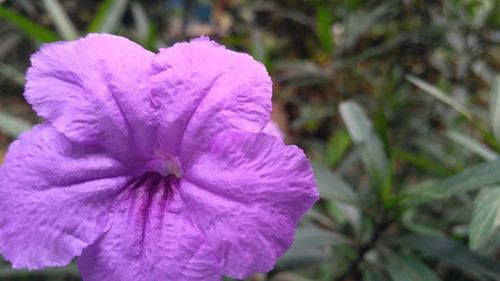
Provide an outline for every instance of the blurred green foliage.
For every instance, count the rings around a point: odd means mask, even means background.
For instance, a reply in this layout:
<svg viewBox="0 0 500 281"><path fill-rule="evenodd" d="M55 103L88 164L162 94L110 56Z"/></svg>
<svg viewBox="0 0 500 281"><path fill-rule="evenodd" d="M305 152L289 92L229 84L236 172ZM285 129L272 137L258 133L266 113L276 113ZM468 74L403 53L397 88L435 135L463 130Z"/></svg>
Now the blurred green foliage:
<svg viewBox="0 0 500 281"><path fill-rule="evenodd" d="M306 149L313 164L321 199L300 224L295 243L270 273L253 276L250 280L299 281L315 280L424 281L500 280L500 191L500 98L500 2L492 0L469 0L341 1L313 0L309 1L191 0L128 1L124 0L87 1L63 0L26 1L0 1L0 131L0 144L6 144L37 119L21 98L29 56L43 43L58 40L70 40L89 32L108 32L126 36L153 50L202 34L208 35L233 49L249 52L266 65L274 81L273 117L285 132L289 143L296 143ZM0 266L0 280L79 280L75 266L38 272L15 271L6 263Z"/></svg>

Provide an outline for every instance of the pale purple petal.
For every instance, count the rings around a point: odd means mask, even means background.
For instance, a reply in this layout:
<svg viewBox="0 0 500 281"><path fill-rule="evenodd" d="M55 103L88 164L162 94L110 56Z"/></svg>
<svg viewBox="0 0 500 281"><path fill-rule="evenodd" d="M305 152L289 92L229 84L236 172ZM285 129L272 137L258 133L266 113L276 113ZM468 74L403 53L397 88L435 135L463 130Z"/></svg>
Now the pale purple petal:
<svg viewBox="0 0 500 281"><path fill-rule="evenodd" d="M160 113L159 126L159 135L160 143L167 152L173 155L180 155L184 166L188 166L192 155L196 149L208 143L217 133L230 129L259 132L270 120L272 84L265 67L247 54L231 51L203 37L187 43L179 43L169 48L161 49L159 54L153 59L152 94L152 101L159 106Z"/></svg>
<svg viewBox="0 0 500 281"><path fill-rule="evenodd" d="M278 138L261 133L228 132L219 135L214 139L205 154L196 159L196 163L186 172L180 188L182 196L194 221L206 235L208 240L223 261L223 274L236 278L244 278L252 273L270 271L277 260L292 243L296 226L299 220L318 198L318 192L315 185L310 164L301 150L294 146L286 146Z"/></svg>
<svg viewBox="0 0 500 281"><path fill-rule="evenodd" d="M21 135L20 139L12 144L7 153L4 164L0 168L0 253L17 268L38 269L47 266L58 266L68 264L73 257L79 255L83 249L93 242L110 227L110 221L106 210L115 196L126 184L128 171L121 163L111 159L96 149L89 148L83 149L75 145L48 124L42 124Z"/></svg>
<svg viewBox="0 0 500 281"><path fill-rule="evenodd" d="M279 127L274 121L270 121L262 130L262 132L272 136L274 136L282 140L284 138L284 134L283 133Z"/></svg>
<svg viewBox="0 0 500 281"><path fill-rule="evenodd" d="M119 280L150 281L216 281L221 280L220 264L212 248L207 242L203 234L192 222L185 210L186 207L179 194L179 180L172 175L165 178L155 173L147 173L134 180L116 202L111 210L113 218L112 227L98 242L84 250L78 262L80 271L85 281Z"/></svg>
<svg viewBox="0 0 500 281"><path fill-rule="evenodd" d="M102 34L93 34L79 40L70 42L61 42L45 45L31 59L32 66L28 69L25 95L27 100L38 114L50 121L56 129L72 140L85 145L100 145L122 158L140 157L144 154L151 154L150 148L153 140L155 115L149 97L150 64L153 54L127 39L117 36Z"/></svg>
<svg viewBox="0 0 500 281"><path fill-rule="evenodd" d="M278 129L270 122L272 84L264 66L246 54L230 51L204 37L168 48L155 55L126 39L110 35L91 35L76 41L46 45L34 56L27 76L26 97L40 116L49 121L36 127L12 144L0 172L0 252L17 267L34 269L67 264L80 253L79 265L84 281L118 280L151 281L220 281L222 274L237 278L244 278L255 272L268 271L291 244L298 221L318 198L310 165L302 151L295 146L286 146Z"/></svg>

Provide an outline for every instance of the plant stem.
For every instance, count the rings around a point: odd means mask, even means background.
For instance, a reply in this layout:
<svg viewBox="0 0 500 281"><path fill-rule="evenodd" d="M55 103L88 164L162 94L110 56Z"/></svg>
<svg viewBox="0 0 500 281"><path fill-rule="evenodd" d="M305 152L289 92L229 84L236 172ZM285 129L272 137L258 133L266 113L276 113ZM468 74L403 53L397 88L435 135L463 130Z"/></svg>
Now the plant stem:
<svg viewBox="0 0 500 281"><path fill-rule="evenodd" d="M357 251L356 257L349 265L348 269L341 275L335 278L334 281L343 281L352 280L348 277L354 277L354 280L360 280L361 278L359 268L360 264L362 263L367 252L373 248L374 248L378 240L384 231L392 224L392 220L383 220L380 222L375 224L374 230L370 240L360 246Z"/></svg>

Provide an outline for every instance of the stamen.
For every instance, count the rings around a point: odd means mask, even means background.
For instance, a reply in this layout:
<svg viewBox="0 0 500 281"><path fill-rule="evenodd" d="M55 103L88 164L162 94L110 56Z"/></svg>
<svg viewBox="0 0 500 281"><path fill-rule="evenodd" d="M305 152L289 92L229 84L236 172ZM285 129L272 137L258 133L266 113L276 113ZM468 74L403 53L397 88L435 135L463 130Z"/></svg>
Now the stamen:
<svg viewBox="0 0 500 281"><path fill-rule="evenodd" d="M144 168L144 172L153 171L151 172L156 172L163 176L173 175L177 177L177 178L181 178L183 174L182 166L178 157L172 156L170 154L159 152L155 153L156 158L150 161L146 164Z"/></svg>

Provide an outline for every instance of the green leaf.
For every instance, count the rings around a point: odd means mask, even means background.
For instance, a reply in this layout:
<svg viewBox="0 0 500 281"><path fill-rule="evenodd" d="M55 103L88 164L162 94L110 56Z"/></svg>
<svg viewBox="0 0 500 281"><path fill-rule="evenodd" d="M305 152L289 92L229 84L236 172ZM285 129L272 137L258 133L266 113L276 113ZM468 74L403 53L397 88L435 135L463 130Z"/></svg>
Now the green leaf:
<svg viewBox="0 0 500 281"><path fill-rule="evenodd" d="M141 3L135 1L131 3L131 10L135 25L136 32L138 37L143 44L146 44L148 37L150 26L150 22L148 16Z"/></svg>
<svg viewBox="0 0 500 281"><path fill-rule="evenodd" d="M145 44L145 48L152 51L156 52L158 48L158 38L160 37L159 34L158 26L156 24L152 23L151 23L149 27L147 36Z"/></svg>
<svg viewBox="0 0 500 281"><path fill-rule="evenodd" d="M395 254L388 257L386 267L390 277L394 281L440 281L439 277L430 269L426 265L419 261L409 256L403 255L397 255Z"/></svg>
<svg viewBox="0 0 500 281"><path fill-rule="evenodd" d="M492 88L490 94L490 107L491 123L493 134L495 138L497 143L500 144L500 88L500 75L498 75L493 78L492 83Z"/></svg>
<svg viewBox="0 0 500 281"><path fill-rule="evenodd" d="M23 34L22 36L19 32L12 30L14 31L4 33L2 36L2 40L0 43L0 61L5 61L4 59L14 48L18 47L21 42L23 39Z"/></svg>
<svg viewBox="0 0 500 281"><path fill-rule="evenodd" d="M58 0L44 0L44 6L46 10L49 14L53 20L56 28L63 39L68 40L76 40L79 36L78 32L62 6L61 5Z"/></svg>
<svg viewBox="0 0 500 281"><path fill-rule="evenodd" d="M414 195L430 197L437 199L444 198L461 193L473 190L500 182L500 159L470 167L458 174L445 179L435 184L425 185L419 188L413 188L406 191L406 195Z"/></svg>
<svg viewBox="0 0 500 281"><path fill-rule="evenodd" d="M0 112L0 131L1 131L13 138L17 138L22 132L29 130L32 128L32 124L20 118L11 115L6 113Z"/></svg>
<svg viewBox="0 0 500 281"><path fill-rule="evenodd" d="M333 35L332 31L333 23L333 14L330 10L327 5L318 5L316 8L316 32L320 42L321 46L325 52L330 53L333 47Z"/></svg>
<svg viewBox="0 0 500 281"><path fill-rule="evenodd" d="M296 60L289 59L285 60L279 60L273 63L276 70L286 70L287 74L284 74L280 79L281 82L288 82L296 86L301 86L317 84L321 84L327 82L330 78L328 72L317 64L310 61L304 60Z"/></svg>
<svg viewBox="0 0 500 281"><path fill-rule="evenodd" d="M313 281L313 280L302 276L295 273L289 272L281 272L283 273L279 273L275 276L270 279L270 281Z"/></svg>
<svg viewBox="0 0 500 281"><path fill-rule="evenodd" d="M101 29L104 21L108 12L111 8L111 5L113 0L103 0L97 9L97 11L95 15L89 24L86 30L90 33L95 32L99 32Z"/></svg>
<svg viewBox="0 0 500 281"><path fill-rule="evenodd" d="M340 234L329 231L310 225L305 225L297 228L295 240L291 247L279 260L277 266L281 269L287 269L316 263L321 261L325 261L331 258L331 251L327 250L328 247L343 245L352 245L354 241Z"/></svg>
<svg viewBox="0 0 500 281"><path fill-rule="evenodd" d="M500 186L493 187L482 190L476 199L475 204L475 208L469 228L470 228L470 235L469 244L472 249L477 250L487 250L488 247L491 247L491 242L495 240L495 236L500 235L499 231L500 229Z"/></svg>
<svg viewBox="0 0 500 281"><path fill-rule="evenodd" d="M295 240L294 245L300 247L317 247L324 246L347 245L351 245L354 243L351 239L340 234L311 225L298 226L295 236Z"/></svg>
<svg viewBox="0 0 500 281"><path fill-rule="evenodd" d="M345 58L337 57L332 64L330 68L335 69L350 68L354 67L362 62L378 56L384 55L386 53L399 47L408 40L409 36L406 34L399 34L393 38L388 40L383 43L374 46L361 51L361 52L353 56L349 56ZM341 45L340 47L345 50L345 45Z"/></svg>
<svg viewBox="0 0 500 281"><path fill-rule="evenodd" d="M360 149L361 157L365 168L372 179L380 185L384 182L388 174L388 163L381 140L376 134L370 121L362 108L355 101L345 101L340 104L339 109L343 120L355 145Z"/></svg>
<svg viewBox="0 0 500 281"><path fill-rule="evenodd" d="M409 75L405 78L412 83L429 94L433 96L453 108L469 120L472 120L472 113L467 109L463 105L446 94L441 90L426 82L412 75Z"/></svg>
<svg viewBox="0 0 500 281"><path fill-rule="evenodd" d="M23 73L10 64L2 63L0 61L0 77L2 78L6 78L11 80L22 87L25 83L25 78L24 73Z"/></svg>
<svg viewBox="0 0 500 281"><path fill-rule="evenodd" d="M419 251L423 254L429 256L458 269L478 276L484 276L496 279L500 278L500 262L496 260L474 253L467 247L455 241L440 235L406 235L408 236L396 237L393 236L384 238L387 242L401 246L408 247Z"/></svg>
<svg viewBox="0 0 500 281"><path fill-rule="evenodd" d="M0 268L0 280L11 280L10 278L28 277L32 278L33 276L40 275L48 276L49 275L66 276L79 277L80 275L77 268L76 264L71 264L64 267L60 267L48 268L44 270L33 271L12 269L11 267L4 268Z"/></svg>
<svg viewBox="0 0 500 281"><path fill-rule="evenodd" d="M431 171L441 176L448 176L453 173L453 170L438 162L426 156L426 154L418 153L412 153L396 148L392 148L391 152L393 156L409 163L421 169Z"/></svg>
<svg viewBox="0 0 500 281"><path fill-rule="evenodd" d="M316 181L321 198L326 200L331 203L330 209L333 215L338 222L342 222L346 221L350 223L354 229L359 230L361 225L361 213L358 208L361 204L359 198L353 190L353 188L326 167L321 165L315 161L311 161L315 175Z"/></svg>
<svg viewBox="0 0 500 281"><path fill-rule="evenodd" d="M353 190L352 187L331 171L326 167L315 161L310 161L313 168L317 185L322 198L336 202L341 202L358 205L359 203L359 199Z"/></svg>
<svg viewBox="0 0 500 281"><path fill-rule="evenodd" d="M460 145L481 157L487 161L493 161L498 159L498 154L486 146L466 135L456 131L447 131L446 136Z"/></svg>
<svg viewBox="0 0 500 281"><path fill-rule="evenodd" d="M39 43L41 43L57 41L59 38L57 34L51 30L20 14L12 10L0 5L0 17L14 25L24 32L28 37Z"/></svg>
<svg viewBox="0 0 500 281"><path fill-rule="evenodd" d="M421 222L416 219L420 216L420 212L422 211L417 208L409 208L402 214L401 218L401 222L403 226L415 233L422 234L428 234L437 235L441 233L438 227L425 224L425 223Z"/></svg>
<svg viewBox="0 0 500 281"><path fill-rule="evenodd" d="M386 281L388 280L382 271L370 268L368 268L363 271L363 280L366 281Z"/></svg>
<svg viewBox="0 0 500 281"><path fill-rule="evenodd" d="M106 0L98 7L96 15L90 23L88 28L88 32L94 32L113 33L118 27L120 23L128 5L129 0Z"/></svg>
<svg viewBox="0 0 500 281"><path fill-rule="evenodd" d="M358 9L357 11L348 14L348 15L344 22L345 30L344 32L345 36L345 41L342 47L343 50L352 48L354 45L363 34L373 28L375 24L379 23L384 21L384 17L387 15L390 10L390 5L378 5L375 9L365 10Z"/></svg>
<svg viewBox="0 0 500 281"><path fill-rule="evenodd" d="M336 226L335 222L328 216L319 211L318 211L313 208L308 211L305 215L303 219L303 221L307 221L309 220L317 222L320 225L322 225L329 228L335 228Z"/></svg>
<svg viewBox="0 0 500 281"><path fill-rule="evenodd" d="M352 143L349 135L346 130L341 129L336 131L333 135L328 142L327 146L327 150L325 158L326 163L330 166L334 166L338 163Z"/></svg>

